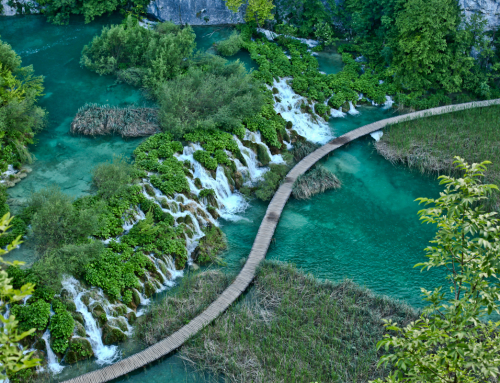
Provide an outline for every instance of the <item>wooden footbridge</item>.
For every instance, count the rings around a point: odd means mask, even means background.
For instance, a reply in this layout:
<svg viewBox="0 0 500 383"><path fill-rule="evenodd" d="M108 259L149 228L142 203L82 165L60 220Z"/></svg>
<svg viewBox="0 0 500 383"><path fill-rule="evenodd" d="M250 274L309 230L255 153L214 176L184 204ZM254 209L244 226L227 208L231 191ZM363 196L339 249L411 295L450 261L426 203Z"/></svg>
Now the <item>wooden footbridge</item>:
<svg viewBox="0 0 500 383"><path fill-rule="evenodd" d="M215 319L231 305L246 289L253 280L260 262L265 258L269 246L283 209L292 191L293 185L298 176L302 175L317 162L336 149L358 138L379 130L388 125L404 121L461 110L500 104L500 99L469 103L435 108L386 119L361 127L332 140L303 159L290 171L274 196L268 207L259 229L249 256L244 266L232 284L203 312L192 320L186 325L168 337L142 351L111 365L66 381L66 383L99 383L106 382L124 375L153 362L179 348L186 341Z"/></svg>

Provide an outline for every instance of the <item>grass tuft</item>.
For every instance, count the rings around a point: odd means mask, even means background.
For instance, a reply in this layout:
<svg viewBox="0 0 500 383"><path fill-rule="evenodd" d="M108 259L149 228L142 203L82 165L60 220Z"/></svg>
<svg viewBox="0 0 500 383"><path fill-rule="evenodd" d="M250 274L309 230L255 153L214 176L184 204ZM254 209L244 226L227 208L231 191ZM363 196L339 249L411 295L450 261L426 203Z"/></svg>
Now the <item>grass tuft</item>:
<svg viewBox="0 0 500 383"><path fill-rule="evenodd" d="M314 169L310 170L304 174L299 176L294 183L292 193L294 198L299 199L309 199L314 195L318 194L330 189L337 189L341 187L341 183L335 175L323 166L317 165Z"/></svg>

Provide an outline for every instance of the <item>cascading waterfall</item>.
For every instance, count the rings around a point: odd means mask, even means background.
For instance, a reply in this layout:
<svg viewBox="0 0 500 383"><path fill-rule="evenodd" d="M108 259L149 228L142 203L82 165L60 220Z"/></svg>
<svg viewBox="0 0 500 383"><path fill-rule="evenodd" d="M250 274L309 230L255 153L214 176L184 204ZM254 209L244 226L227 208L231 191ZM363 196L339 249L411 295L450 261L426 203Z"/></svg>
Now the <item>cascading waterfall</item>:
<svg viewBox="0 0 500 383"><path fill-rule="evenodd" d="M313 142L323 144L331 140L333 137L330 126L320 116L315 120L310 114L301 112L300 105L309 103L307 99L295 93L291 87L287 82L291 78L282 78L278 81L274 80L273 86L278 90L278 101L276 101L274 108L286 120L292 122L295 131L302 136Z"/></svg>
<svg viewBox="0 0 500 383"><path fill-rule="evenodd" d="M47 356L48 361L47 365L50 371L55 374L58 374L65 368L58 362L57 358L50 345L50 333L48 329L44 332L42 338L45 342L46 346Z"/></svg>
<svg viewBox="0 0 500 383"><path fill-rule="evenodd" d="M62 282L63 288L67 290L71 295L76 306L77 311L83 315L87 337L92 347L94 354L97 359L97 363L101 365L113 363L118 357L118 346L104 346L102 339L102 334L96 320L92 315L88 308L82 301L82 296L88 291L81 288L80 283L73 277L66 277Z"/></svg>
<svg viewBox="0 0 500 383"><path fill-rule="evenodd" d="M271 163L279 164L283 164L286 163L283 158L281 154L273 155L272 155L270 150L268 146L264 143L262 142L261 135L260 131L254 132L247 130L244 137L244 140L248 140L264 146L266 150L268 155L271 159Z"/></svg>

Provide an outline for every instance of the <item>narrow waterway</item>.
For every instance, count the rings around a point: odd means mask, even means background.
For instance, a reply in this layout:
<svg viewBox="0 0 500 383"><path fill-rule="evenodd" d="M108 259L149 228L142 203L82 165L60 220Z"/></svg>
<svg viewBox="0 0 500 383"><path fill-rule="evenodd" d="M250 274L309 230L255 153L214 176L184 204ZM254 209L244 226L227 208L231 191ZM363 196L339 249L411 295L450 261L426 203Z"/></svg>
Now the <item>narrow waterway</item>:
<svg viewBox="0 0 500 383"><path fill-rule="evenodd" d="M417 215L419 207L414 198L423 196L435 197L440 189L435 179L390 164L374 151L371 138L367 137L336 151L324 163L343 183L342 189L314 197L308 201L290 200L283 213L268 258L291 262L317 277L338 280L349 278L378 292L420 306L420 287L430 288L442 283L442 275L422 273L412 265L424 259L423 249L434 234L434 228L420 224ZM32 165L33 171L25 180L9 190L10 204L21 207L31 192L53 184L59 185L68 195L79 196L89 191L90 171L97 164L112 159L113 154L130 155L142 139L124 140L118 137L74 137L69 132L69 126L77 110L87 102L121 106L147 104L139 89L116 83L114 77L101 77L81 67L79 61L82 48L106 25L120 22L120 16L104 17L86 26L80 18L74 18L68 26L49 25L42 16L0 17L0 35L21 56L24 65L33 65L36 73L45 76L45 95L40 104L50 112L47 128L37 136L37 144L30 148L38 160ZM253 200L237 221L219 221L228 241L228 249L224 255L228 272L237 272L249 252L268 203ZM145 382L183 382L204 381L205 376L187 367L176 355L116 381ZM330 119L332 134L337 136L363 125L391 116L392 111L377 107L359 107L360 114ZM213 49L213 43L228 37L232 31L229 27L197 27L197 48L204 51ZM335 73L343 68L339 56L319 53L320 71ZM94 362L85 362L65 369L58 379L75 376L97 367ZM32 261L33 256L27 244L9 255L10 259ZM231 60L240 59L250 69L255 67L247 52L240 52ZM140 347L129 342L121 347L123 358L137 351Z"/></svg>

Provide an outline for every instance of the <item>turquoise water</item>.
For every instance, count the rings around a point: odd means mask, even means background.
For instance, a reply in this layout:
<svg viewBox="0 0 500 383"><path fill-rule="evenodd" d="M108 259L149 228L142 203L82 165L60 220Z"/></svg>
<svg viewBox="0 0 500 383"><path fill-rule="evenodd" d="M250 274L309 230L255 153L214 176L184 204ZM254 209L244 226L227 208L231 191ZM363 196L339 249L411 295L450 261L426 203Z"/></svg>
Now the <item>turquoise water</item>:
<svg viewBox="0 0 500 383"><path fill-rule="evenodd" d="M442 283L442 276L435 273L421 273L411 266L424 259L422 251L435 232L432 227L421 225L416 214L418 206L413 200L419 196L435 197L440 189L434 179L390 164L373 151L372 138L364 138L341 149L324 161L324 165L333 171L343 183L342 189L317 196L308 201L289 201L278 226L268 257L296 263L300 267L318 277L339 280L347 277L378 292L405 300L415 306L419 305L419 287L432 287ZM79 66L80 51L104 25L120 22L118 17L102 18L87 26L79 19L73 19L69 26L56 26L46 23L42 16L19 17L0 18L0 35L21 55L24 65L33 64L36 73L45 76L46 95L40 103L49 111L49 121L46 130L37 136L38 142L30 149L38 159L33 165L33 172L23 181L9 191L10 203L22 205L29 193L51 184L57 184L68 194L75 196L88 192L91 169L97 164L111 159L114 153L129 156L141 140L124 140L118 137L92 138L69 135L70 123L79 107L87 102L104 103L120 106L145 103L140 91L126 85L115 85L113 77L100 77ZM267 204L254 200L239 222L220 221L228 240L228 250L225 255L229 271L238 271L242 260L248 255ZM171 382L203 381L204 376L184 367L183 363L176 355L120 380L134 382ZM389 117L391 112L372 107L360 107L361 115L331 120L330 125L337 136L368 123ZM209 50L214 42L227 37L232 32L230 28L201 28L196 28L198 48L202 50ZM337 56L321 54L318 58L321 70L327 73L336 73L342 68ZM61 378L79 374L96 367L88 362L65 370ZM29 246L23 246L19 251L12 253L12 258L30 260ZM241 51L234 59L241 59L249 69L254 67L248 55ZM124 347L124 357L138 347Z"/></svg>

